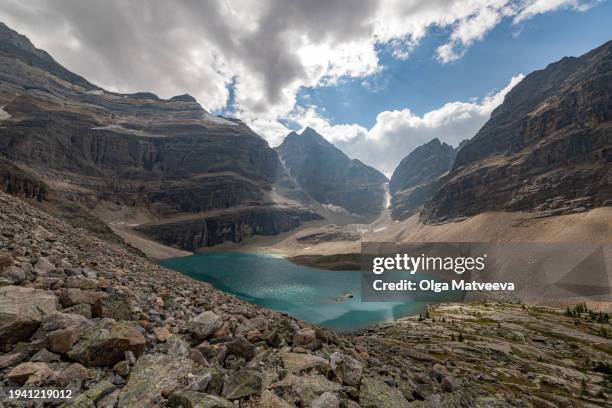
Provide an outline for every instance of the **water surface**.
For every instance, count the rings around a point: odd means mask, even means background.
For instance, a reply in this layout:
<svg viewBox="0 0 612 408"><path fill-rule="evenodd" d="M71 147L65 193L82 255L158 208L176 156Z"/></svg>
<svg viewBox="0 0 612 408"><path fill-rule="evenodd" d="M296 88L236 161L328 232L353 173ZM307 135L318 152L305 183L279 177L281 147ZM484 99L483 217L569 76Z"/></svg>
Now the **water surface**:
<svg viewBox="0 0 612 408"><path fill-rule="evenodd" d="M419 312L425 307L423 302L400 303L396 302L361 302L361 279L359 271L327 271L294 264L281 257L258 253L225 252L227 253L205 253L165 260L162 265L185 274L195 279L211 283L217 289L237 296L242 299L273 310L284 312L297 318L321 326L344 331L357 329ZM338 300L348 292L354 297L344 300Z"/></svg>

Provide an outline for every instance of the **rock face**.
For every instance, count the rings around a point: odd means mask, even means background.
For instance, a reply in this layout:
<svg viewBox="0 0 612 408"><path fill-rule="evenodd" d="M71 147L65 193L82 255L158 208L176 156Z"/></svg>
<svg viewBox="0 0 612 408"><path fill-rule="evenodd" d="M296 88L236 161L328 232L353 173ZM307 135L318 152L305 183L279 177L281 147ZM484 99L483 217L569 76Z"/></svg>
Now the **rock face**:
<svg viewBox="0 0 612 408"><path fill-rule="evenodd" d="M440 186L440 177L451 169L455 156L455 149L451 146L436 139L418 147L403 159L395 170L389 182L389 189L391 196L392 215L393 219L405 219L419 211L425 202L430 199Z"/></svg>
<svg viewBox="0 0 612 408"><path fill-rule="evenodd" d="M271 219L277 212L282 220L285 207L309 213L303 204L311 202L286 173L274 150L260 137L239 121L219 118L209 114L188 94L164 100L150 93L121 94L105 91L63 68L45 52L36 48L25 38L2 24L0 28L0 104L3 108L0 131L0 188L8 193L50 201L62 214L67 212L65 205L87 212L100 204L110 204L119 209L150 214L149 219L167 219L178 215L193 214L254 205L265 207ZM222 242L226 238L212 235L203 245ZM251 229L266 228L254 217L249 220ZM77 224L79 219L66 213L67 219Z"/></svg>
<svg viewBox="0 0 612 408"><path fill-rule="evenodd" d="M388 180L382 173L356 159L352 160L311 128L307 128L300 134L293 132L287 136L283 142L276 150L284 164L301 187L313 198L321 203L335 205L343 208L348 212L368 217L377 216L383 208L385 195L383 185Z"/></svg>
<svg viewBox="0 0 612 408"><path fill-rule="evenodd" d="M508 93L503 104L493 111L490 119L476 135L460 149L452 169L433 198L425 206L422 217L425 222L440 222L450 219L469 216L486 211L526 211L552 215L583 211L596 207L612 205L612 145L610 138L612 111L612 91L610 74L612 66L612 41L578 58L565 58L527 76Z"/></svg>
<svg viewBox="0 0 612 408"><path fill-rule="evenodd" d="M316 213L302 209L290 208L280 208L268 206L248 207L226 210L184 220L180 219L173 221L172 219L157 223L152 223L139 226L135 229L168 246L172 246L187 250L193 250L206 246L213 246L226 241L238 242L255 235L276 235L296 228L305 221L317 220L323 218Z"/></svg>
<svg viewBox="0 0 612 408"><path fill-rule="evenodd" d="M37 330L41 323L42 317L46 314L57 310L57 297L53 294L31 288L27 288L16 286L4 286L0 288L0 349L19 341L26 340Z"/></svg>

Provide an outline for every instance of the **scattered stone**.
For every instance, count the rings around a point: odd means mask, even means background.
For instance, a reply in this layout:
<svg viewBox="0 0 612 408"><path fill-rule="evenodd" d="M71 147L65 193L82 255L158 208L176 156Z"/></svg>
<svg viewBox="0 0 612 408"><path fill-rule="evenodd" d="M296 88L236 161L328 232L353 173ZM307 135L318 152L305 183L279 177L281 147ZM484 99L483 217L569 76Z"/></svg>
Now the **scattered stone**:
<svg viewBox="0 0 612 408"><path fill-rule="evenodd" d="M330 367L328 360L318 356L314 355L297 353L283 352L281 356L283 362L283 366L292 373L297 373L314 368L322 374L326 374Z"/></svg>
<svg viewBox="0 0 612 408"><path fill-rule="evenodd" d="M17 353L13 353L0 356L0 369L4 369L4 368L13 366L14 365L19 363L24 360L26 356L24 353L16 352Z"/></svg>
<svg viewBox="0 0 612 408"><path fill-rule="evenodd" d="M89 367L94 366L113 365L122 360L126 351L131 351L138 356L143 352L145 345L145 340L143 335L131 325L123 322L117 322L111 319L102 319L91 326L83 330L77 343L72 347L68 353L68 357Z"/></svg>
<svg viewBox="0 0 612 408"><path fill-rule="evenodd" d="M408 407L409 403L404 396L399 388L388 386L382 379L375 377L369 377L362 380L361 383L359 395L359 403L362 408L399 408Z"/></svg>
<svg viewBox="0 0 612 408"><path fill-rule="evenodd" d="M354 358L340 352L335 352L330 357L330 365L336 377L344 384L354 386L359 385L363 371L361 363Z"/></svg>
<svg viewBox="0 0 612 408"><path fill-rule="evenodd" d="M127 384L121 391L118 398L118 406L123 407L149 407L159 405L155 403L163 390L170 389L176 389L179 380L188 373L193 372L195 366L194 362L182 355L171 352L167 354L146 354L139 358L131 371Z"/></svg>
<svg viewBox="0 0 612 408"><path fill-rule="evenodd" d="M227 352L241 357L248 361L252 359L255 353L255 346L243 337L237 337L235 340L231 341L226 344Z"/></svg>
<svg viewBox="0 0 612 408"><path fill-rule="evenodd" d="M95 317L110 318L117 320L132 320L132 308L129 301L124 295L116 294L112 294L99 298L93 306L93 314Z"/></svg>
<svg viewBox="0 0 612 408"><path fill-rule="evenodd" d="M61 360L60 356L47 350L48 349L42 349L35 353L29 361L32 362L42 362L46 363L57 362Z"/></svg>
<svg viewBox="0 0 612 408"><path fill-rule="evenodd" d="M22 385L26 384L38 385L53 376L53 372L46 363L38 362L34 363L30 362L26 362L19 365L12 369L6 376L10 380Z"/></svg>
<svg viewBox="0 0 612 408"><path fill-rule="evenodd" d="M441 389L445 392L451 393L452 392L456 391L458 388L456 381L453 377L449 376L445 376L442 381L440 385Z"/></svg>
<svg viewBox="0 0 612 408"><path fill-rule="evenodd" d="M157 327L153 329L153 332L156 338L159 342L165 342L169 339L172 334L168 329L168 328L164 326L165 327Z"/></svg>
<svg viewBox="0 0 612 408"><path fill-rule="evenodd" d="M91 401L97 402L108 395L115 391L116 387L112 383L105 379L96 384L92 387L91 387L85 392L85 396L87 396Z"/></svg>
<svg viewBox="0 0 612 408"><path fill-rule="evenodd" d="M222 395L229 400L234 400L260 393L262 378L259 372L249 369L239 371L235 372L231 375L227 375L223 388Z"/></svg>
<svg viewBox="0 0 612 408"><path fill-rule="evenodd" d="M312 401L311 408L339 408L340 401L337 396L333 393L329 392L325 392L317 398Z"/></svg>
<svg viewBox="0 0 612 408"><path fill-rule="evenodd" d="M84 290L76 288L66 288L68 289L63 289L60 295L60 301L62 305L66 308L74 306L80 304L84 304L95 305L101 298L105 296L103 292L88 290Z"/></svg>
<svg viewBox="0 0 612 408"><path fill-rule="evenodd" d="M217 330L223 326L223 320L217 315L211 311L207 311L200 314L194 318L190 326L190 330L192 334L196 339L203 340L207 338Z"/></svg>
<svg viewBox="0 0 612 408"><path fill-rule="evenodd" d="M71 328L57 330L50 332L47 336L47 343L48 349L52 352L60 354L64 354L68 352L75 343L77 341L79 330L77 327L69 327Z"/></svg>
<svg viewBox="0 0 612 408"><path fill-rule="evenodd" d="M82 303L60 310L60 312L70 314L77 314L82 316L88 319L92 319L92 308L90 304Z"/></svg>
<svg viewBox="0 0 612 408"><path fill-rule="evenodd" d="M43 315L57 310L57 297L51 293L41 290L16 286L5 286L0 288L0 346L15 343L19 341L26 340L38 329Z"/></svg>
<svg viewBox="0 0 612 408"><path fill-rule="evenodd" d="M84 381L90 378L90 373L88 369L82 365L78 363L74 363L69 366L60 372L55 378L55 383L63 388L74 381Z"/></svg>
<svg viewBox="0 0 612 408"><path fill-rule="evenodd" d="M40 257L34 266L34 272L39 275L47 275L51 270L55 269L55 266L49 262L50 261L43 257Z"/></svg>
<svg viewBox="0 0 612 408"><path fill-rule="evenodd" d="M224 398L218 396L192 391L176 391L171 394L168 400L168 406L175 408L234 408L234 404L230 401Z"/></svg>

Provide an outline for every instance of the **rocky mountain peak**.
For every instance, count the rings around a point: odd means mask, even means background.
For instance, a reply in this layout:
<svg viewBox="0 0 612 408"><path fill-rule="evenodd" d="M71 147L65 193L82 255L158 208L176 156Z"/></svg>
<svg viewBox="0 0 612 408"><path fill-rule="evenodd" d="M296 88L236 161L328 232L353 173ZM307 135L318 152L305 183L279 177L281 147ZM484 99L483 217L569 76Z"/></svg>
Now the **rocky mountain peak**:
<svg viewBox="0 0 612 408"><path fill-rule="evenodd" d="M173 97L168 100L172 101L193 102L195 103L197 102L195 98L192 96L186 93L187 94L178 95Z"/></svg>
<svg viewBox="0 0 612 408"><path fill-rule="evenodd" d="M389 184L390 192L393 193L408 188L437 177L449 170L455 157L455 149L448 144L441 142L437 137L429 142L416 148L401 161L392 176Z"/></svg>
<svg viewBox="0 0 612 408"><path fill-rule="evenodd" d="M54 60L46 51L36 48L27 37L14 31L3 23L0 23L0 58L4 57L19 61L24 64L46 71L60 78L73 84L81 86L89 90L99 89L80 76L73 73L66 69Z"/></svg>
<svg viewBox="0 0 612 408"><path fill-rule="evenodd" d="M386 177L377 170L364 164L358 160L352 160L345 154L313 129L308 127L300 134L293 132L288 135L280 146L276 148L278 154L300 186L316 200L324 204L330 204L341 207L351 213L368 217L378 214L382 208L384 199L384 190L382 185L387 181Z"/></svg>
<svg viewBox="0 0 612 408"><path fill-rule="evenodd" d="M416 213L434 193L439 185L439 180L442 175L449 171L455 158L456 150L451 146L435 138L429 142L416 148L402 160L394 172L389 183L389 190L391 194L392 218L397 219L404 219Z"/></svg>
<svg viewBox="0 0 612 408"><path fill-rule="evenodd" d="M612 204L612 151L609 140L609 133L612 117L612 41L607 43L579 57L566 57L528 75L507 94L502 105L494 110L489 120L474 137L459 150L452 170L435 196L426 206L422 216L425 221L439 222L449 219L464 217L487 211L524 211L550 215L581 211Z"/></svg>

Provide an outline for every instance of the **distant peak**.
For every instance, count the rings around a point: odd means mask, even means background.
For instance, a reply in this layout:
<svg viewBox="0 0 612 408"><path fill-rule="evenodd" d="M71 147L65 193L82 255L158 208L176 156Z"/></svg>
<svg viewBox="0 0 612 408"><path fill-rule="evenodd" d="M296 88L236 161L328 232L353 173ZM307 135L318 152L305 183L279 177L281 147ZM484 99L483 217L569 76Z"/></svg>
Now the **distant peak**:
<svg viewBox="0 0 612 408"><path fill-rule="evenodd" d="M197 102L195 98L192 96L186 93L184 94L178 95L173 97L168 100L172 101L193 102Z"/></svg>

